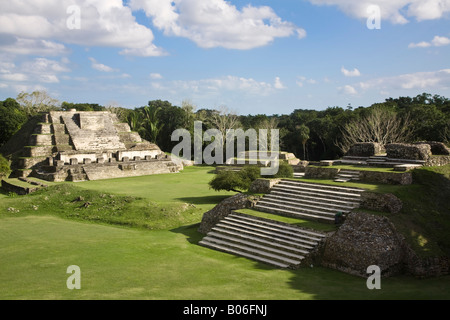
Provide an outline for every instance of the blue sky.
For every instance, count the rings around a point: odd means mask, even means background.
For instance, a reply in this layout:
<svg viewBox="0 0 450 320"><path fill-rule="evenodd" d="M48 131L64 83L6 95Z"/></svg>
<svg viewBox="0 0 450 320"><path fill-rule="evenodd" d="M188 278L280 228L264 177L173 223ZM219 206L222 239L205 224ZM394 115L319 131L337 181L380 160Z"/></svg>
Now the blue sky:
<svg viewBox="0 0 450 320"><path fill-rule="evenodd" d="M218 108L223 105L239 114L288 114L298 108L322 110L330 106L367 106L390 97L413 96L426 92L450 97L450 0L382 0L362 1L340 0L228 0L76 0L14 1L0 0L0 99L15 97L22 91L44 90L60 101L97 103L132 108L146 105L149 100L162 99L179 106L183 100L188 100L199 108ZM379 8L381 29L369 29L366 21L373 22L375 11L367 11L371 4Z"/></svg>

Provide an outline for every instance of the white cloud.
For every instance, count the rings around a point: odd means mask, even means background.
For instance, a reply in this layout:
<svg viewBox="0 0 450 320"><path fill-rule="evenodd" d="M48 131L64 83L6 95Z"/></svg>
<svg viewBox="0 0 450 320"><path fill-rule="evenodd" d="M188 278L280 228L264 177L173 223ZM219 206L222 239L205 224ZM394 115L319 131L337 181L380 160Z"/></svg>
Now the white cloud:
<svg viewBox="0 0 450 320"><path fill-rule="evenodd" d="M256 7L249 5L240 10L226 0L179 0L175 1L169 0L130 0L130 7L134 10L143 9L147 16L152 19L153 25L164 32L164 34L188 38L203 48L223 47L229 49L238 49L245 50L267 45L279 37L287 37L295 35L300 38L306 37L306 32L292 23L284 21L276 15L272 8L265 6Z"/></svg>
<svg viewBox="0 0 450 320"><path fill-rule="evenodd" d="M355 68L351 71L346 69L343 67L342 66L341 71L344 75L344 76L349 77L357 77L361 75L360 71L359 70Z"/></svg>
<svg viewBox="0 0 450 320"><path fill-rule="evenodd" d="M411 48L415 48L419 47L420 48L424 48L432 46L436 46L436 47L449 45L450 43L450 38L442 36L436 36L429 42L424 41L417 43L410 43L408 47Z"/></svg>
<svg viewBox="0 0 450 320"><path fill-rule="evenodd" d="M28 76L22 73L5 73L0 75L0 78L7 81L21 82L26 81L28 80Z"/></svg>
<svg viewBox="0 0 450 320"><path fill-rule="evenodd" d="M51 41L45 40L28 39L16 38L12 37L10 41L2 42L0 38L0 49L2 52L9 53L16 55L28 55L51 56L57 56L69 53L69 50L62 44Z"/></svg>
<svg viewBox="0 0 450 320"><path fill-rule="evenodd" d="M423 48L430 47L431 45L431 43L423 41L422 42L416 43L411 43L407 46L410 48Z"/></svg>
<svg viewBox="0 0 450 320"><path fill-rule="evenodd" d="M151 73L150 76L150 78L155 80L162 79L163 79L163 76L161 74L157 73Z"/></svg>
<svg viewBox="0 0 450 320"><path fill-rule="evenodd" d="M251 78L247 78L229 75L229 76L220 77L195 80L181 80L165 81L151 82L150 86L154 89L170 94L189 96L193 94L203 96L220 96L224 94L231 95L237 93L240 95L249 96L253 95L260 96L266 96L272 93L276 90L275 84L271 84L266 82L256 80Z"/></svg>
<svg viewBox="0 0 450 320"><path fill-rule="evenodd" d="M360 1L348 0L308 0L312 3L318 5L332 5L336 6L342 11L351 16L362 19L370 18L367 9L370 5L377 5L380 7L382 20L389 20L395 24L404 24L408 22L408 18L414 18L418 21L439 19L443 17L446 13L450 12L450 0L364 0Z"/></svg>
<svg viewBox="0 0 450 320"><path fill-rule="evenodd" d="M360 88L365 90L369 89L386 90L398 89L415 90L435 90L441 88L450 88L450 69L444 69L436 71L421 72L405 74L389 77L378 78L359 83Z"/></svg>
<svg viewBox="0 0 450 320"><path fill-rule="evenodd" d="M350 85L346 85L343 87L338 88L341 93L349 95L356 95L357 93L356 89L352 86Z"/></svg>
<svg viewBox="0 0 450 320"><path fill-rule="evenodd" d="M48 0L44 1L24 0L22 1L2 1L2 9L0 15L0 29L3 35L11 36L18 39L20 50L9 47L12 50L37 53L42 52L50 53L52 47L58 51L65 51L63 47L55 41L86 46L98 46L115 47L123 49L122 54L145 56L158 56L163 53L153 44L154 36L150 29L137 23L130 8L124 5L123 0L79 0L75 2L80 7L80 29L69 29L66 22L73 17L67 13L67 8L74 4L74 0Z"/></svg>
<svg viewBox="0 0 450 320"><path fill-rule="evenodd" d="M44 58L35 58L34 60L26 61L22 63L19 67L11 62L4 62L0 63L0 78L6 81L15 82L29 82L33 83L33 86L39 86L39 83L58 83L59 81L58 74L71 71L67 66L70 62L68 59L62 59L61 61L51 60Z"/></svg>
<svg viewBox="0 0 450 320"><path fill-rule="evenodd" d="M275 78L274 87L276 89L284 89L286 88L279 77L277 77Z"/></svg>
<svg viewBox="0 0 450 320"><path fill-rule="evenodd" d="M445 46L450 44L450 39L446 37L436 36L435 36L432 41L432 44L435 46Z"/></svg>
<svg viewBox="0 0 450 320"><path fill-rule="evenodd" d="M298 76L297 78L298 80L296 82L297 86L302 87L303 87L306 81L307 84L311 84L313 85L318 83L317 80L311 79L309 79L303 76Z"/></svg>
<svg viewBox="0 0 450 320"><path fill-rule="evenodd" d="M97 62L94 58L90 57L89 59L91 62L91 64L92 68L98 71L103 72L113 72L118 71L108 66Z"/></svg>

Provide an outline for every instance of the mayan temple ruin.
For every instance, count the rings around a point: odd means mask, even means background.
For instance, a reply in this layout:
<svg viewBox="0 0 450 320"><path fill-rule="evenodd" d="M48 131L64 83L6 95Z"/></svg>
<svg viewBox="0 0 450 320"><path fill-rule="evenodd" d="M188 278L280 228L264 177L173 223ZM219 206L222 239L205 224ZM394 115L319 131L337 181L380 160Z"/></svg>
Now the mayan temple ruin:
<svg viewBox="0 0 450 320"><path fill-rule="evenodd" d="M176 172L180 169L158 146L142 139L137 132L132 132L127 123L121 123L115 114L106 111L98 112L81 112L74 110L68 111L53 111L42 114L30 121L12 142L15 146L12 159L13 177L26 177L31 176L49 181L85 181Z"/></svg>

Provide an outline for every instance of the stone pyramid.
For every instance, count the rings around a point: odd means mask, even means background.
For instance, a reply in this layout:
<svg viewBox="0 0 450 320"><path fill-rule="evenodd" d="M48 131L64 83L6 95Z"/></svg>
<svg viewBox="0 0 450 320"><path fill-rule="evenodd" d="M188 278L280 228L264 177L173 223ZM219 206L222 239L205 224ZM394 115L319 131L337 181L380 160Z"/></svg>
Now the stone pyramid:
<svg viewBox="0 0 450 320"><path fill-rule="evenodd" d="M49 181L74 181L95 180L166 173L178 172L181 168L174 163L169 156L165 155L158 146L142 139L138 133L131 131L128 123L121 123L115 114L106 111L96 112L80 112L72 109L71 111L53 111L41 114L33 119L6 144L2 149L9 149L9 155L12 159L13 177L23 177L32 176Z"/></svg>

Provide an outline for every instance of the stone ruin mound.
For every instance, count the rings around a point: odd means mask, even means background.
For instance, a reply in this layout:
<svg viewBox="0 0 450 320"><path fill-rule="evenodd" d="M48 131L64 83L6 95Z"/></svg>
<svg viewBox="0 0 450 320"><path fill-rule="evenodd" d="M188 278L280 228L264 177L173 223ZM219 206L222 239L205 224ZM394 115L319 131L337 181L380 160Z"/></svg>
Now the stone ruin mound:
<svg viewBox="0 0 450 320"><path fill-rule="evenodd" d="M72 110L70 111L53 111L39 115L33 119L6 144L2 150L4 154L12 158L12 177L25 177L32 176L49 181L83 181L177 172L182 168L173 162L170 157L164 154L158 146L142 139L138 133L131 131L128 123L121 123L115 114L108 112L80 112Z"/></svg>

